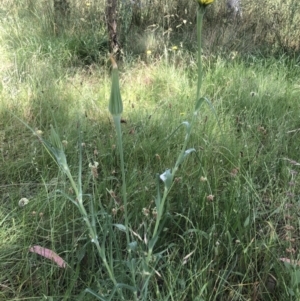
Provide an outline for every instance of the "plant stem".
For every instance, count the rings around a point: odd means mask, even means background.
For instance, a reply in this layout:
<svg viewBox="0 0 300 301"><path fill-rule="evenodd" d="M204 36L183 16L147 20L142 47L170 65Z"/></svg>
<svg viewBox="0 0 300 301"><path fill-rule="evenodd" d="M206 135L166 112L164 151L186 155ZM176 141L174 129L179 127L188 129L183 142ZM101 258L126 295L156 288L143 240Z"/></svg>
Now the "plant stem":
<svg viewBox="0 0 300 301"><path fill-rule="evenodd" d="M197 33L198 53L198 73L197 92L197 97L196 102L200 97L200 92L202 84L202 77L203 79L202 72L202 56L201 58L202 52L202 28L203 18L205 11L205 7L204 7L200 5L198 6L197 15Z"/></svg>
<svg viewBox="0 0 300 301"><path fill-rule="evenodd" d="M187 132L185 138L184 143L171 174L172 181L173 181L175 174L183 160L189 139L190 139L191 131L195 122L198 110L197 102L199 101L203 75L201 51L202 47L201 41L202 33L202 28L203 18L205 11L205 7L199 4L197 12L197 31L198 53L198 75L196 101L196 105L195 110L193 114L191 123L187 125ZM154 239L158 233L158 229L163 215L165 203L167 197L172 187L168 187L170 188L165 187L162 199L161 200L159 208L157 208L157 215L155 224L152 236L152 239ZM154 244L149 248L146 261L148 265L152 255Z"/></svg>
<svg viewBox="0 0 300 301"><path fill-rule="evenodd" d="M123 149L122 138L121 123L121 119L120 115L113 115L113 117L116 129L117 135L117 140L120 158L121 167L122 179L122 195L124 210L125 222L126 232L127 246L129 245L130 241L129 237L128 222L128 218L127 197L126 184L125 169L124 158Z"/></svg>
<svg viewBox="0 0 300 301"><path fill-rule="evenodd" d="M183 146L175 164L174 168L172 170L172 182L173 180L175 175L181 162L186 150L188 142L190 138L191 133L191 129L196 119L196 114L194 113L190 124L186 134ZM165 202L168 195L172 187L172 186L168 189L165 187L162 199L161 198L160 208L157 208L158 211L155 226L153 231L152 238L153 238L157 235L158 229L164 210ZM148 263L152 254L153 248L149 250L147 258Z"/></svg>

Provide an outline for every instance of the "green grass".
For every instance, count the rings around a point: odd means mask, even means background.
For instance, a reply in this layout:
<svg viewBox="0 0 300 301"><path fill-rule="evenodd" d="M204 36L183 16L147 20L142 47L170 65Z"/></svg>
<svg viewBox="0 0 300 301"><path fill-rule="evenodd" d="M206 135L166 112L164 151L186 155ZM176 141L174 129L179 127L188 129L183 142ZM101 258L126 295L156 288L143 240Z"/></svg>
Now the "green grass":
<svg viewBox="0 0 300 301"><path fill-rule="evenodd" d="M105 50L97 57L86 57L85 52L98 53L98 45L105 45L105 35L100 32L86 43L86 32L73 36L69 33L56 37L44 28L27 26L29 21L38 22L35 18L20 9L7 12L0 28L1 53L0 64L0 167L0 300L95 300L94 296L83 293L87 287L105 297L114 289L102 262L90 240L84 221L76 207L66 196L74 198L74 190L68 180L38 139L18 118L35 130L43 131L42 138L51 141L50 125L54 126L61 139L68 142L64 148L72 175L77 180L79 165L79 135L83 142L82 169L83 202L90 218L93 210L98 235L119 283L133 285L129 270L131 255L135 260L136 286L141 291L145 278L145 267L141 264L145 258L146 244L155 222L156 175L173 166L184 142L185 130L180 124L191 120L196 94L196 55L185 50L161 52L145 57L126 57L120 69L120 81L124 107L122 128L127 188L128 215L132 239L138 243L130 256L126 250L126 235L112 224L124 224L121 191L121 174L114 126L108 110L111 80ZM298 216L300 195L299 166L291 160L299 161L300 108L299 99L299 60L284 55L278 58L238 54L233 60L231 54L213 54L204 57L204 78L202 93L210 99L215 110L203 105L194 126L188 148L195 148L196 152L191 154L180 167L168 198L161 232L150 263L155 270L148 285L147 300L298 300L299 267L282 263L279 258L299 259L299 229ZM67 262L68 267L62 270L51 261L27 251L35 244L52 249ZM92 177L89 162L99 162L97 178ZM19 208L18 201L24 197L29 199L28 205ZM125 300L134 300L131 291L124 289ZM77 51L83 43L86 47L83 54Z"/></svg>

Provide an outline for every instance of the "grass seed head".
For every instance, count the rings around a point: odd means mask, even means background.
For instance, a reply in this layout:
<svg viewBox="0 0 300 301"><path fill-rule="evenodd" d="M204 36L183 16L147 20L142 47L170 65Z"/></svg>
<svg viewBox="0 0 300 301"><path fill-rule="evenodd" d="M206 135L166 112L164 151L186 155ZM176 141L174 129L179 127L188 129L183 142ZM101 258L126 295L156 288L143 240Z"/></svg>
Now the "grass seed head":
<svg viewBox="0 0 300 301"><path fill-rule="evenodd" d="M42 136L43 133L44 132L38 129L35 130L35 135L40 136Z"/></svg>
<svg viewBox="0 0 300 301"><path fill-rule="evenodd" d="M211 194L207 196L207 200L212 202L213 200L214 202L214 198L215 196Z"/></svg>
<svg viewBox="0 0 300 301"><path fill-rule="evenodd" d="M26 206L29 202L30 201L26 198L21 198L19 201L19 206L22 207Z"/></svg>

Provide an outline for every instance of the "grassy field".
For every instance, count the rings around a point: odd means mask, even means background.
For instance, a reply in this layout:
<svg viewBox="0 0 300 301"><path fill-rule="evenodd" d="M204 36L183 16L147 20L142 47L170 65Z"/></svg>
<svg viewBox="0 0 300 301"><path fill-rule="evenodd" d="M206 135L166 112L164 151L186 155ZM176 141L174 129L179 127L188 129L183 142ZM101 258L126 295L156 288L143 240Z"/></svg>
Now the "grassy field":
<svg viewBox="0 0 300 301"><path fill-rule="evenodd" d="M183 122L193 119L197 80L196 52L181 46L175 34L172 40L156 39L146 31L142 39L148 43L127 49L120 67L120 83L124 107L122 126L128 210L125 217L122 195L122 179L115 127L108 110L111 82L111 72L107 53L105 27L90 30L88 22L80 21L81 27L68 29L64 34L56 35L51 31L51 20L38 14L34 8L26 9L5 2L1 8L0 37L0 253L0 300L123 300L217 301L226 300L300 300L299 242L300 164L300 58L295 54L261 55L233 50L203 52L204 78L202 92L211 102L213 107L203 104L193 126L188 148L194 150L179 167L169 193L155 243L151 239L158 214L156 206L158 191L163 193L165 184L156 177L173 167L184 142L186 130ZM53 128L58 133L73 180L83 182L74 187L42 141L55 145ZM83 204L93 228L97 233L103 254L99 253L92 242L83 216L77 205L76 189L80 186L83 194ZM63 269L51 260L28 251L30 247L38 245L53 250L67 263ZM113 273L119 289L113 295L114 285L103 258ZM123 232L126 218L130 230ZM155 247L149 257L149 246L153 243ZM126 242L128 233L130 241L129 247Z"/></svg>

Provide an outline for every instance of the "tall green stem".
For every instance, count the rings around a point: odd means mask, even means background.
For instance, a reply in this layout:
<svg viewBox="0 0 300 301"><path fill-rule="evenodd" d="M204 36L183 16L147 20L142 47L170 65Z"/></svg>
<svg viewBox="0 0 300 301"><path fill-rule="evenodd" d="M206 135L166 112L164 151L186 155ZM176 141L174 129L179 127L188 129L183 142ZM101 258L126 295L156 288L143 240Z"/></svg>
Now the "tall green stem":
<svg viewBox="0 0 300 301"><path fill-rule="evenodd" d="M128 218L127 197L126 185L125 168L123 151L122 136L120 115L113 115L113 117L116 129L117 136L117 140L120 158L121 167L122 179L122 194L124 211L125 221L126 233L127 245L130 243L128 225Z"/></svg>
<svg viewBox="0 0 300 301"><path fill-rule="evenodd" d="M197 33L198 53L198 73L197 92L197 100L195 101L198 101L200 97L200 92L202 84L202 77L203 79L202 72L202 56L201 58L202 50L202 28L203 18L205 11L205 7L204 7L200 5L198 6L197 15Z"/></svg>
<svg viewBox="0 0 300 301"><path fill-rule="evenodd" d="M201 51L202 47L201 40L202 32L202 28L203 18L205 10L205 6L199 5L197 13L197 31L198 53L198 74L197 91L197 95L195 109L194 113L192 117L191 123L186 125L187 127L186 131L187 131L182 149L172 170L171 176L172 182L177 171L184 158L187 147L190 137L193 126L196 119L197 113L199 109L199 103L201 103L200 98L200 93L202 84L202 80L203 76ZM157 209L157 215L155 224L154 229L152 235L152 240L158 235L158 231L162 216L163 216L164 208L166 199L172 187L165 187L164 192L160 202L160 206ZM151 258L154 246L154 243L148 251L147 260L147 265Z"/></svg>
<svg viewBox="0 0 300 301"><path fill-rule="evenodd" d="M124 157L123 148L122 138L121 121L121 115L123 111L123 105L120 91L118 70L117 65L113 57L111 57L112 67L113 67L112 74L112 81L111 94L109 104L109 110L112 115L114 122L116 130L117 136L117 141L120 159L121 166L122 182L122 196L124 212L125 222L126 235L126 239L129 255L131 257L131 251L129 247L130 246L129 225L128 213L126 184L125 169ZM134 285L136 285L135 276L135 270L131 267L131 274ZM137 300L137 294L135 291L134 296L134 300Z"/></svg>

